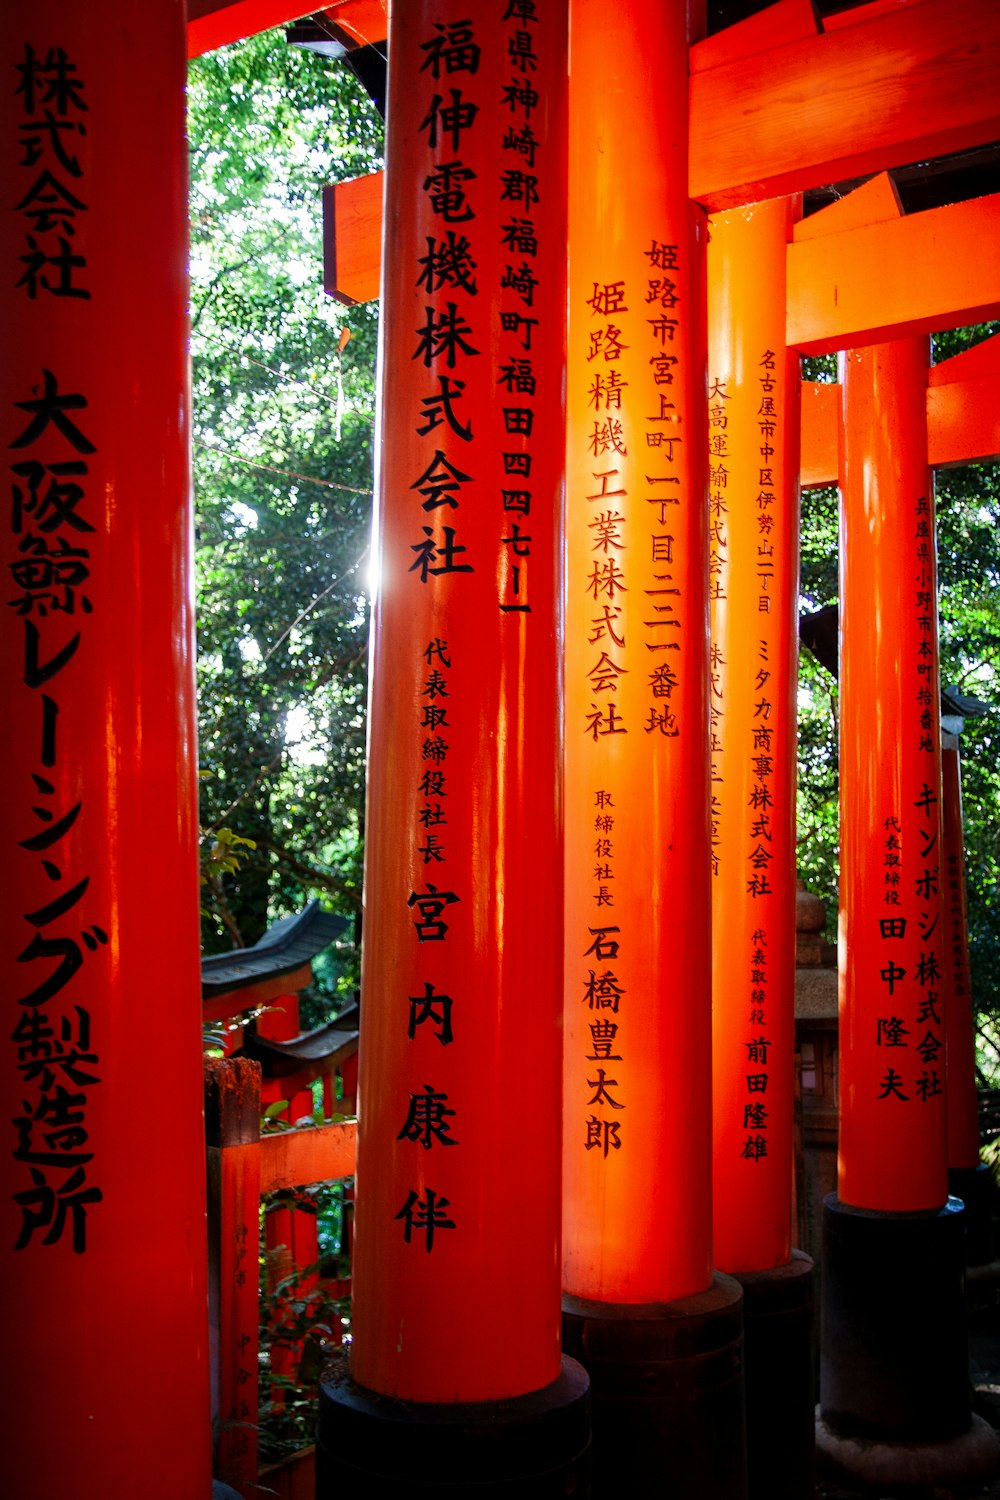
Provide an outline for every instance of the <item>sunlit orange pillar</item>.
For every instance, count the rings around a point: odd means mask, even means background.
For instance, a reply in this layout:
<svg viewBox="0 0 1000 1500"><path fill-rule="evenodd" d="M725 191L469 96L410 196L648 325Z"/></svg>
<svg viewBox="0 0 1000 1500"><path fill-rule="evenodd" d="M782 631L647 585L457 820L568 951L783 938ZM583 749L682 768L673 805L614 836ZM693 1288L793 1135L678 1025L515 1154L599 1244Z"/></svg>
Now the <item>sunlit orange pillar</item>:
<svg viewBox="0 0 1000 1500"><path fill-rule="evenodd" d="M945 1035L940 731L933 484L926 462L927 339L915 338L847 353L842 362L841 685L840 1097L838 1194L827 1198L824 1221L820 1449L826 1463L879 1483L972 1481L996 1464L993 1431L970 1415L962 1278L964 1206L948 1196L944 1072Z"/></svg>
<svg viewBox="0 0 1000 1500"><path fill-rule="evenodd" d="M947 1144L950 1191L967 1203L966 1257L970 1266L986 1264L992 1259L995 1238L992 1227L995 1189L991 1167L981 1161L975 1052L975 1019L969 966L963 808L959 733L942 732L942 793L943 815L942 907L944 989L946 994L945 1037L947 1068L946 1101Z"/></svg>
<svg viewBox="0 0 1000 1500"><path fill-rule="evenodd" d="M629 5L608 28L608 10L592 0L571 4L565 764L566 870L564 1125L565 1347L586 1363L594 1386L595 1484L636 1495L661 1492L666 1475L707 1495L742 1493L742 1424L727 1430L743 1396L720 1356L718 1381L691 1410L688 1358L712 1348L739 1352L742 1296L731 1280L713 1282L711 1254L711 984L707 738L707 535L705 439L705 216L687 194L687 32L684 0ZM666 1386L646 1387L636 1368L651 1358L673 1372ZM728 1434L723 1442L707 1439L712 1426Z"/></svg>
<svg viewBox="0 0 1000 1500"><path fill-rule="evenodd" d="M2 36L3 276L2 446L5 464L0 669L4 710L0 823L0 988L4 1001L3 1081L6 1153L0 1232L7 1381L5 1489L14 1496L72 1495L87 1500L140 1493L154 1500L208 1499L211 1473L199 953L186 302L185 6L177 0L98 0L85 8L66 0L6 9Z"/></svg>
<svg viewBox="0 0 1000 1500"><path fill-rule="evenodd" d="M737 1277L744 1289L749 1494L770 1499L813 1495L812 1260L792 1247L796 889L795 837L798 491L801 374L799 356L785 346L787 244L800 204L785 198L711 216L709 227L709 462L710 726L712 850L714 1256L717 1267Z"/></svg>
<svg viewBox="0 0 1000 1500"><path fill-rule="evenodd" d="M373 619L353 1328L350 1362L325 1388L320 1424L320 1494L370 1494L372 1482L453 1486L512 1495L541 1470L550 1474L533 1493L563 1494L587 1440L585 1375L561 1355L559 1339L561 948L558 649L564 357L566 9L558 3L467 7L463 0L423 0L393 8L391 24L376 531L379 574Z"/></svg>

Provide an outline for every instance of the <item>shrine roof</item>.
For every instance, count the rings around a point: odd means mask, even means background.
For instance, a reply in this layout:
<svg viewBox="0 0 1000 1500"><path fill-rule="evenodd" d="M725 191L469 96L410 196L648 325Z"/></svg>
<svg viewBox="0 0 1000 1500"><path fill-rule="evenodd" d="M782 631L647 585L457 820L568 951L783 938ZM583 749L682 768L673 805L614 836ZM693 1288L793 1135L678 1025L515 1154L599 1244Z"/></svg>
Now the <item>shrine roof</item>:
<svg viewBox="0 0 1000 1500"><path fill-rule="evenodd" d="M253 946L202 958L202 995L206 1000L234 991L250 987L265 979L293 973L333 942L351 931L352 925L349 919L324 909L318 900L313 900L298 914L280 919L271 925L263 937Z"/></svg>

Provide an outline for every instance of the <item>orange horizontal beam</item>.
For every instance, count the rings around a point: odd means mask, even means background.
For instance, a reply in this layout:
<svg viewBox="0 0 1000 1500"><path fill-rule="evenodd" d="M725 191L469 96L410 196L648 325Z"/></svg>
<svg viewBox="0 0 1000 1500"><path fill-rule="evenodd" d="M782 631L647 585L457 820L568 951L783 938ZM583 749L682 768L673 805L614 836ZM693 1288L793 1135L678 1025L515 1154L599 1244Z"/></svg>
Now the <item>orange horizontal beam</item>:
<svg viewBox="0 0 1000 1500"><path fill-rule="evenodd" d="M820 210L797 221L793 228L792 241L798 243L900 217L903 213L898 191L888 173L881 173Z"/></svg>
<svg viewBox="0 0 1000 1500"><path fill-rule="evenodd" d="M988 320L1000 315L1000 193L989 196L788 245L787 343L807 354L820 354Z"/></svg>
<svg viewBox="0 0 1000 1500"><path fill-rule="evenodd" d="M359 47L386 41L388 31L387 12L387 0L333 0L323 10L322 14Z"/></svg>
<svg viewBox="0 0 1000 1500"><path fill-rule="evenodd" d="M966 351L932 367L929 373L927 397L928 434L928 461L932 466L947 467L963 463L994 460L1000 456L1000 337L999 333Z"/></svg>
<svg viewBox="0 0 1000 1500"><path fill-rule="evenodd" d="M188 54L190 58L273 27L289 24L307 15L322 13L342 35L360 46L385 40L387 33L386 0L336 0L321 9L316 5L306 6L299 0L188 0Z"/></svg>
<svg viewBox="0 0 1000 1500"><path fill-rule="evenodd" d="M381 257L383 174L380 172L323 187L324 287L328 294L347 306L368 301L379 297Z"/></svg>
<svg viewBox="0 0 1000 1500"><path fill-rule="evenodd" d="M772 50L779 45L806 37L815 37L822 29L813 0L779 0L766 8L713 34L689 49L689 66L692 71L705 71L759 53Z"/></svg>
<svg viewBox="0 0 1000 1500"><path fill-rule="evenodd" d="M357 1120L347 1120L314 1127L290 1130L262 1136L260 1140L260 1195L283 1189L340 1178L355 1174Z"/></svg>
<svg viewBox="0 0 1000 1500"><path fill-rule="evenodd" d="M211 50L280 25L288 24L318 9L315 5L304 4L302 0L189 0L187 34L189 59Z"/></svg>
<svg viewBox="0 0 1000 1500"><path fill-rule="evenodd" d="M929 388L927 394L928 438L928 463L935 467L950 467L965 463L991 461L1000 457L1000 376Z"/></svg>
<svg viewBox="0 0 1000 1500"><path fill-rule="evenodd" d="M951 385L959 381L969 381L974 379L1000 377L1000 334L996 334L961 352L932 366L928 376L928 382L931 387Z"/></svg>
<svg viewBox="0 0 1000 1500"><path fill-rule="evenodd" d="M903 7L913 5L917 0L869 0L869 4L857 6L851 10L833 13L823 18L823 29L827 32L853 25L858 25L883 14L899 12Z"/></svg>
<svg viewBox="0 0 1000 1500"><path fill-rule="evenodd" d="M1000 137L1000 7L992 0L920 0L811 38L795 40L706 69L699 68L699 51L714 40L697 43L691 50L689 195L714 210L775 197L988 143Z"/></svg>
<svg viewBox="0 0 1000 1500"><path fill-rule="evenodd" d="M256 1010L283 995L299 992L312 982L312 967L310 961L293 971L243 987L212 996L203 1000L202 1013L203 1022L223 1021L249 1010Z"/></svg>
<svg viewBox="0 0 1000 1500"><path fill-rule="evenodd" d="M931 467L950 467L968 463L993 461L1000 458L1000 333L929 369L927 394L928 462ZM840 385L833 383L803 382L800 475L802 488L837 484L840 407Z"/></svg>

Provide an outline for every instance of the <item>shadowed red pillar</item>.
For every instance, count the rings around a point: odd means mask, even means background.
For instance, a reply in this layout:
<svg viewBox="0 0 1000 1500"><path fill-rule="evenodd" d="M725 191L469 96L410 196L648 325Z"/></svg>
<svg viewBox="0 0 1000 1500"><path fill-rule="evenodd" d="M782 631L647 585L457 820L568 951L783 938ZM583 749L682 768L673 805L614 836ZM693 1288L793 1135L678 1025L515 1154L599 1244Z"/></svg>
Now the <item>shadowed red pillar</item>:
<svg viewBox="0 0 1000 1500"><path fill-rule="evenodd" d="M813 1495L812 1259L792 1249L796 865L795 816L799 433L801 380L798 355L785 347L787 243L800 205L785 198L712 216L708 252L709 362L709 463L710 727L712 840L713 1062L713 1215L715 1264L740 1279L745 1299L748 1472L750 1495L764 1500Z"/></svg>
<svg viewBox="0 0 1000 1500"><path fill-rule="evenodd" d="M739 1328L739 1289L713 1286L711 1255L711 1022L707 706L704 215L687 194L687 35L684 3L636 3L614 15L591 0L571 5L565 775L566 845L564 1211L565 1346L587 1364L594 1386L596 1482L640 1494L663 1483L667 1469L702 1474L712 1494L713 1455L702 1448L699 1421L679 1423L658 1389L642 1400L616 1404L615 1392L643 1382L629 1367L654 1345L658 1362L675 1365L678 1388L687 1383L675 1331L684 1327L692 1348ZM741 1460L740 1436L722 1445L729 1462Z"/></svg>
<svg viewBox="0 0 1000 1500"><path fill-rule="evenodd" d="M4 364L0 377L5 483L0 665L4 706L0 987L5 999L3 1058L7 1155L2 1215L5 1344L17 1373L7 1392L6 1489L24 1497L72 1493L84 1500L139 1493L153 1500L208 1497L210 1458L198 905L186 307L185 7L177 0L100 0L89 7L53 0L6 13L2 50Z"/></svg>
<svg viewBox="0 0 1000 1500"><path fill-rule="evenodd" d="M373 623L353 1326L350 1372L326 1388L320 1427L320 1493L341 1493L345 1462L350 1485L411 1481L416 1455L420 1472L476 1487L550 1469L559 1495L578 1430L564 1415L585 1401L585 1376L559 1352L561 964L561 812L558 782L560 578L565 270L565 6L527 4L470 7L454 0L396 6L391 25L376 531L379 573ZM556 1446L528 1453L514 1430L525 1401L563 1414ZM375 1448L354 1419L368 1401L381 1437Z"/></svg>
<svg viewBox="0 0 1000 1500"><path fill-rule="evenodd" d="M832 1472L883 1485L973 1484L997 1466L996 1436L970 1409L963 1287L965 1210L961 1200L948 1197L945 1103L944 945L941 918L945 863L942 839L940 721L934 506L926 433L927 339L912 338L847 353L842 368L843 410L840 643L841 738L840 1095L838 1193L825 1200L819 1453Z"/></svg>
<svg viewBox="0 0 1000 1500"><path fill-rule="evenodd" d="M935 1211L947 1198L944 1072L941 790L935 539L932 478L926 462L926 339L913 339L845 355L841 630L841 963L839 1197L844 1202L870 1210Z"/></svg>

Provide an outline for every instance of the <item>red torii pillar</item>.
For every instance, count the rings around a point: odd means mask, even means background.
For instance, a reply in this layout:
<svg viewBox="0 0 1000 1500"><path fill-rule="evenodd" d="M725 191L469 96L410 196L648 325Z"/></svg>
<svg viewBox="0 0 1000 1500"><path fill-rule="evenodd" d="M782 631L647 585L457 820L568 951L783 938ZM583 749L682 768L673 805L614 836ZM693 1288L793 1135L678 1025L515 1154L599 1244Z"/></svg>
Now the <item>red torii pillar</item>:
<svg viewBox="0 0 1000 1500"><path fill-rule="evenodd" d="M598 1493L659 1496L664 1488L733 1500L744 1492L741 1289L728 1277L713 1277L711 1258L711 966L707 757L707 640L705 466L705 218L687 191L687 36L685 0L642 0L619 11L609 34L607 8L593 0L574 0L571 11L565 814L566 818L565 1241L564 1347L584 1363L593 1383L595 1480Z"/></svg>
<svg viewBox="0 0 1000 1500"><path fill-rule="evenodd" d="M843 362L841 578L841 932L839 1190L825 1204L819 1449L827 1468L875 1483L939 1485L985 1477L997 1466L997 1444L992 1429L970 1412L962 1279L964 1206L948 1196L944 1076L941 775L933 484L926 460L927 339L914 338L849 352Z"/></svg>
<svg viewBox="0 0 1000 1500"><path fill-rule="evenodd" d="M211 1470L198 908L186 286L185 10L180 0L101 0L84 8L67 0L42 0L5 14L2 48L4 366L0 377L5 482L0 659L4 703L0 979L6 1014L3 1059L8 1166L1 1208L5 1339L15 1377L8 1382L5 1484L11 1494L100 1500L139 1492L153 1500L208 1500ZM167 956L154 958L158 934L166 934Z"/></svg>
<svg viewBox="0 0 1000 1500"><path fill-rule="evenodd" d="M589 1437L587 1376L560 1352L561 829L558 752L565 258L566 5L467 6L466 0L417 0L394 9L391 23L377 507L378 580L373 626L352 1351L323 1388L317 1451L320 1496L447 1492L561 1496L578 1483Z"/></svg>
<svg viewBox="0 0 1000 1500"><path fill-rule="evenodd" d="M712 216L709 225L709 587L711 612L710 701L713 956L714 1264L740 1281L744 1294L749 1491L763 1500L812 1496L814 1437L812 1341L812 1259L792 1247L796 898L795 819L799 431L801 382L798 355L785 347L785 272L787 243L799 206L793 199L779 199Z"/></svg>

